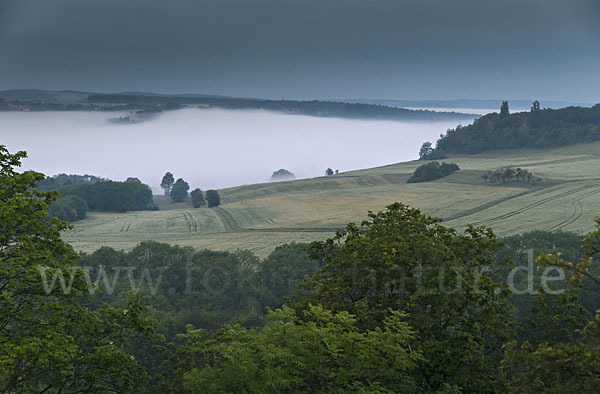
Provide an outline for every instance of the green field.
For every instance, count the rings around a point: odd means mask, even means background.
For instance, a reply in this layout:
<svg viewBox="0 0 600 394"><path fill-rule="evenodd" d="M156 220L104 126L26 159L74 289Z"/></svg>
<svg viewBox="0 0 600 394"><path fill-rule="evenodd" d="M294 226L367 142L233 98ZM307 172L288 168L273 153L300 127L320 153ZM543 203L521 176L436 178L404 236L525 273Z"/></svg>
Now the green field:
<svg viewBox="0 0 600 394"><path fill-rule="evenodd" d="M76 223L75 229L64 236L77 250L89 252L105 245L118 249L129 249L141 241L149 239L167 243L219 250L249 249L264 257L277 245L293 241L309 241L327 238L350 221L361 221L369 210L380 210L395 200L419 208L427 213L443 218L447 225L462 229L467 223L492 226L498 235L516 234L534 230L565 230L583 234L592 230L594 219L600 215L600 159L600 142L549 150L521 150L501 151L445 159L459 165L461 170L446 178L427 183L407 184L406 180L421 162L408 162L370 169L344 173L334 176L286 182L244 186L221 190L222 206L216 209L201 208L193 209L190 203L171 204L166 196L154 196L160 211L122 213L88 213L88 218ZM503 185L486 185L480 177L484 172L505 166L521 167L544 179L534 187L514 181Z"/></svg>

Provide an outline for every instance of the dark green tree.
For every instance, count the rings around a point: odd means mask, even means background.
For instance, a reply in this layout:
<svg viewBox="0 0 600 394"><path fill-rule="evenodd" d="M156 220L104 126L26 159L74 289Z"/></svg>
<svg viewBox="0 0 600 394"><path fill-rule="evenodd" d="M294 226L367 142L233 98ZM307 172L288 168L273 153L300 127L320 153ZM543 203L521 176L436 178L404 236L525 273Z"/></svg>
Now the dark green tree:
<svg viewBox="0 0 600 394"><path fill-rule="evenodd" d="M346 312L332 313L316 306L310 306L300 314L287 307L269 312L267 325L259 331L249 330L238 324L218 331L214 336L207 338L203 332L190 327L185 338L187 342L181 349L177 357L182 360L191 359L191 368L182 371L184 387L189 393L339 393L355 392L384 393L415 393L417 385L410 372L416 368L421 357L411 346L413 334L402 312L389 312L379 328L359 332L357 319Z"/></svg>
<svg viewBox="0 0 600 394"><path fill-rule="evenodd" d="M583 292L594 292L596 303L600 294L600 266L598 259L600 252L600 219L596 219L596 231L587 236L583 243L584 251L579 260L571 261L565 260L560 253L552 254L542 253L535 262L542 268L552 271L562 270L565 281L556 281L556 277L548 283L543 283L536 296L537 302L530 316L522 323L520 340L515 340L505 345L506 354L501 366L501 373L512 393L532 394L537 393L597 393L600 379L600 308L587 309L581 304L580 299Z"/></svg>
<svg viewBox="0 0 600 394"><path fill-rule="evenodd" d="M421 147L419 153L419 158L420 160L424 160L429 159L433 151L433 148L431 142L424 142Z"/></svg>
<svg viewBox="0 0 600 394"><path fill-rule="evenodd" d="M86 217L88 206L85 200L77 196L66 196L59 199L49 207L48 211L50 216L54 216L61 220L71 222L83 219Z"/></svg>
<svg viewBox="0 0 600 394"><path fill-rule="evenodd" d="M334 174L334 172L331 168L327 168L327 171L326 169L325 174L326 176L330 176Z"/></svg>
<svg viewBox="0 0 600 394"><path fill-rule="evenodd" d="M169 195L174 184L175 180L173 175L171 172L167 172L163 177L160 185L163 190L165 195Z"/></svg>
<svg viewBox="0 0 600 394"><path fill-rule="evenodd" d="M201 189L197 188L191 192L191 198L194 208L198 208L206 204L203 191Z"/></svg>
<svg viewBox="0 0 600 394"><path fill-rule="evenodd" d="M536 100L537 101L534 101L531 108L531 112L537 112L541 110L540 106L540 102Z"/></svg>
<svg viewBox="0 0 600 394"><path fill-rule="evenodd" d="M70 228L68 223L48 217L48 206L54 203L59 195L55 192L41 192L36 189L36 182L43 180L45 175L33 171L17 172L25 152L10 154L4 146L0 147L0 251L0 393L81 393L137 391L145 377L145 372L126 349L127 343L135 337L154 336L153 323L145 317L146 309L137 298L124 303L124 310L108 306L93 310L84 307L82 300L90 293L84 271L75 265L78 258L72 247L61 239L61 232Z"/></svg>
<svg viewBox="0 0 600 394"><path fill-rule="evenodd" d="M509 109L509 105L508 101L503 101L501 106L500 115L503 116L508 116L510 112Z"/></svg>
<svg viewBox="0 0 600 394"><path fill-rule="evenodd" d="M208 190L206 193L206 200L209 208L214 207L216 207L220 205L220 197L218 191L214 190Z"/></svg>
<svg viewBox="0 0 600 394"><path fill-rule="evenodd" d="M288 244L277 246L273 252L264 260L259 265L258 270L258 274L261 281L269 291L273 298L266 303L271 307L274 308L280 307L283 302L283 298L293 294L298 285L320 268L318 262L310 258L306 250L307 244L290 243Z"/></svg>
<svg viewBox="0 0 600 394"><path fill-rule="evenodd" d="M189 188L189 184L180 177L173 185L169 194L173 202L183 202L187 196Z"/></svg>
<svg viewBox="0 0 600 394"><path fill-rule="evenodd" d="M511 309L508 288L500 282L500 264L495 263L494 254L501 246L491 229L469 226L462 235L440 224L441 220L424 215L418 210L396 203L388 207L387 212L369 213L369 220L362 222L360 227L350 222L345 231L339 231L333 239L312 244L311 256L321 262L324 267L301 285L294 304L298 311L305 310L309 304L320 305L333 312L346 311L356 316L362 329L380 328L390 309L407 313L407 321L414 330L417 337L415 348L423 353L424 360L418 369L416 378L425 392L436 392L447 384L465 392L492 392L501 388L495 372L502 355L501 344L511 338L510 317Z"/></svg>

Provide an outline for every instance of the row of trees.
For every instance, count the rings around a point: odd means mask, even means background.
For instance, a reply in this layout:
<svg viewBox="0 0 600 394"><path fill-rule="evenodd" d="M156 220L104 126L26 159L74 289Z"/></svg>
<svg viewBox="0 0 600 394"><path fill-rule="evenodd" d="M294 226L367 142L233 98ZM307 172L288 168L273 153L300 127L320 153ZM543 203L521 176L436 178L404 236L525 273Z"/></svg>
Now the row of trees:
<svg viewBox="0 0 600 394"><path fill-rule="evenodd" d="M63 173L51 177L47 177L37 183L39 190L44 191L58 191L70 186L85 183L92 183L101 181L106 180L92 175L78 175L72 174L68 175Z"/></svg>
<svg viewBox="0 0 600 394"><path fill-rule="evenodd" d="M504 167L491 171L491 170L482 175L484 182L496 183L500 182L505 183L514 180L518 182L525 182L534 185L542 180L541 178L537 177L533 174L526 170L519 168L514 169L510 167Z"/></svg>
<svg viewBox="0 0 600 394"><path fill-rule="evenodd" d="M178 178L176 182L172 173L168 171L163 177L161 183L161 187L164 191L165 195L169 195L174 203L183 202L188 196L188 192L190 188L189 184L181 178ZM201 189L197 188L192 191L190 195L193 206L196 208L206 205L210 208L215 207L220 205L220 196L216 190L208 190L205 195Z"/></svg>

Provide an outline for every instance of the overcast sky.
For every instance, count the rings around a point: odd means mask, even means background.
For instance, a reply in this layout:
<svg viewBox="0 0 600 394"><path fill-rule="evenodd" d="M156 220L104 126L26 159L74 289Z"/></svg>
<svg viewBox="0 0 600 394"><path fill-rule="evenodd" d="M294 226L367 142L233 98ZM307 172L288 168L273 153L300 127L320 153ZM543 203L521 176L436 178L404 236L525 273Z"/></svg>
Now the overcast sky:
<svg viewBox="0 0 600 394"><path fill-rule="evenodd" d="M600 102L600 0L154 0L0 0L0 90L15 88L65 89L96 91L148 91L170 93L201 93L271 98L378 98L401 99L512 98Z"/></svg>

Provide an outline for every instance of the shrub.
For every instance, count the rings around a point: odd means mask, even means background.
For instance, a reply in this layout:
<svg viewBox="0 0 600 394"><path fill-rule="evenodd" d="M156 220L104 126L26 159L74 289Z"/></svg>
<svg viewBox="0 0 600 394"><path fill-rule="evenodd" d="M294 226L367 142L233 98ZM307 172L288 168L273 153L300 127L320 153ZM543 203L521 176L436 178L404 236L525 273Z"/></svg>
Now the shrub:
<svg viewBox="0 0 600 394"><path fill-rule="evenodd" d="M411 177L407 182L410 183L416 183L425 182L441 178L447 176L460 169L456 164L452 163L448 163L442 162L441 164L435 161L420 166L417 168Z"/></svg>

